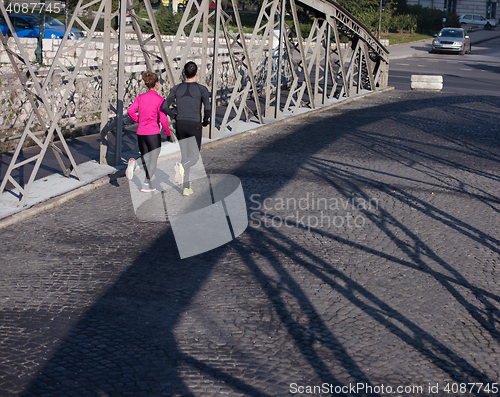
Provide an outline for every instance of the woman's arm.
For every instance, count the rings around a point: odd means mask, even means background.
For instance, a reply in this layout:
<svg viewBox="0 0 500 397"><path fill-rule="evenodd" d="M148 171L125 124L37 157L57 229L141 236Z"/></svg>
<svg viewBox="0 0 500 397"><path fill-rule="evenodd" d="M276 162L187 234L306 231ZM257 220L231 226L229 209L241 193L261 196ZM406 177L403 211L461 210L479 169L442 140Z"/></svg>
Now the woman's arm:
<svg viewBox="0 0 500 397"><path fill-rule="evenodd" d="M137 123L139 119L137 114L136 113L138 109L139 105L139 97L137 97L127 110L127 112L129 116L133 121Z"/></svg>

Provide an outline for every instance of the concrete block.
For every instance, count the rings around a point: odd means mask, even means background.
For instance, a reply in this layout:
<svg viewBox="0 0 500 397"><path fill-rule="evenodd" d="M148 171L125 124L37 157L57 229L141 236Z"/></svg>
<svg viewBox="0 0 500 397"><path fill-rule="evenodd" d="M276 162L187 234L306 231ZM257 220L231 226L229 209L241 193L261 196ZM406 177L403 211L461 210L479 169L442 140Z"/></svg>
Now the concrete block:
<svg viewBox="0 0 500 397"><path fill-rule="evenodd" d="M411 90L441 90L443 87L443 77L435 75L411 75Z"/></svg>
<svg viewBox="0 0 500 397"><path fill-rule="evenodd" d="M52 49L55 51L57 51L59 48L62 42L62 39L51 39L52 43Z"/></svg>
<svg viewBox="0 0 500 397"><path fill-rule="evenodd" d="M36 44L37 40L36 38L19 38L19 42L24 46L28 46L31 44Z"/></svg>
<svg viewBox="0 0 500 397"><path fill-rule="evenodd" d="M48 51L44 51L44 63L49 64L51 64L53 61L55 57L56 53L55 51ZM45 50L45 48L43 49Z"/></svg>
<svg viewBox="0 0 500 397"><path fill-rule="evenodd" d="M51 39L43 39L42 42L43 50L46 51L53 51L53 47L52 43L54 41Z"/></svg>
<svg viewBox="0 0 500 397"><path fill-rule="evenodd" d="M139 73L144 71L145 67L141 65L133 65L132 67L131 65L130 72L133 73Z"/></svg>
<svg viewBox="0 0 500 397"><path fill-rule="evenodd" d="M0 52L0 63L10 63L10 59L6 52L2 52L1 54Z"/></svg>
<svg viewBox="0 0 500 397"><path fill-rule="evenodd" d="M443 81L443 77L438 75L412 75L411 77L411 81L418 82L442 83Z"/></svg>
<svg viewBox="0 0 500 397"><path fill-rule="evenodd" d="M444 84L440 83L434 83L416 82L412 82L411 85L411 89L414 90L442 90Z"/></svg>

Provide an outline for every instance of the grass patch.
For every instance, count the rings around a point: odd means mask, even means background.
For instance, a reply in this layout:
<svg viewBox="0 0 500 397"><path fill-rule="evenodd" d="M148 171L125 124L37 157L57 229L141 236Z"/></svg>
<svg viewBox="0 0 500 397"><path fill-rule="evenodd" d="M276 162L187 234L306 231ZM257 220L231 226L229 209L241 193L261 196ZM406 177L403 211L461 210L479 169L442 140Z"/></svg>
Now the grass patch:
<svg viewBox="0 0 500 397"><path fill-rule="evenodd" d="M390 45L395 44L401 44L413 42L421 40L433 38L433 36L425 34L413 33L412 34L406 33L385 33L381 34L381 39L388 39Z"/></svg>

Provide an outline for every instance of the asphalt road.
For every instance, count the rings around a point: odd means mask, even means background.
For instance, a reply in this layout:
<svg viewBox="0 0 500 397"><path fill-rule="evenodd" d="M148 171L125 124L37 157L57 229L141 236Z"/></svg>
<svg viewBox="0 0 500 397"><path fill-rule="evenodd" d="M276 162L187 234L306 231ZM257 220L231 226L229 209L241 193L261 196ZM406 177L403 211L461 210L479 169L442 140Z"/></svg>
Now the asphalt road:
<svg viewBox="0 0 500 397"><path fill-rule="evenodd" d="M497 94L500 90L500 39L495 39L473 47L471 53L463 56L454 54L435 54L427 53L423 56L395 60L390 62L389 85L402 90L410 90L410 78L412 74L443 75L443 92L460 92L474 94L486 94L490 93Z"/></svg>

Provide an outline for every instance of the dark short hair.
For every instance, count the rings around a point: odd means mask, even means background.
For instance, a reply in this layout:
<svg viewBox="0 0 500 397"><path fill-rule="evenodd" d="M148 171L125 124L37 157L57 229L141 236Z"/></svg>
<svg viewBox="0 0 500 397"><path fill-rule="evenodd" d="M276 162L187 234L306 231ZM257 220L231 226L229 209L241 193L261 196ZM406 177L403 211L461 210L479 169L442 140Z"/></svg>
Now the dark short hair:
<svg viewBox="0 0 500 397"><path fill-rule="evenodd" d="M195 77L197 72L197 66L194 62L190 61L191 62L187 62L184 67L184 73L186 78L189 79Z"/></svg>
<svg viewBox="0 0 500 397"><path fill-rule="evenodd" d="M154 88L154 87L158 81L159 80L157 75L151 71L149 70L148 70L143 73L142 78L148 88L150 89Z"/></svg>

